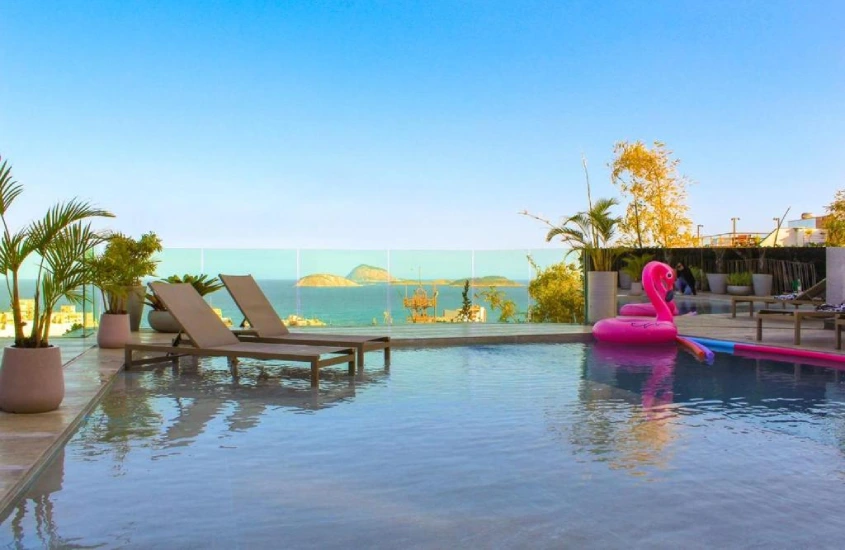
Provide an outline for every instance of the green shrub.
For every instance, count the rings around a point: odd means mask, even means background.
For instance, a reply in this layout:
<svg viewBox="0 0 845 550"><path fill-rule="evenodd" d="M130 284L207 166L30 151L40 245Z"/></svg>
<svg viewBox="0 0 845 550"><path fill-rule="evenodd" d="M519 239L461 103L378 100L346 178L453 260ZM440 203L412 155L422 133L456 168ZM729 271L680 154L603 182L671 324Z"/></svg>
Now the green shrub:
<svg viewBox="0 0 845 550"><path fill-rule="evenodd" d="M739 272L727 275L727 284L733 286L752 286L752 272Z"/></svg>
<svg viewBox="0 0 845 550"><path fill-rule="evenodd" d="M529 321L536 322L584 323L584 309L583 278L580 270L573 265L562 262L550 266L544 269L538 267L529 256L530 262L537 272L536 276L529 284L528 291L531 298L534 302L529 308Z"/></svg>

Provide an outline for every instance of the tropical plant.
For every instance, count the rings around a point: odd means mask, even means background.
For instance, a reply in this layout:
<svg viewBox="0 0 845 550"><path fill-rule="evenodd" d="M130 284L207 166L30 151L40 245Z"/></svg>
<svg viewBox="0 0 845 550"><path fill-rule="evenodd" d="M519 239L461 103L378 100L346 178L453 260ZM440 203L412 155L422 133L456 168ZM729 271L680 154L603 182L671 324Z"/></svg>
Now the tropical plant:
<svg viewBox="0 0 845 550"><path fill-rule="evenodd" d="M583 277L581 272L575 265L562 262L544 268L538 267L529 255L528 260L536 272L536 276L529 283L528 292L533 302L529 309L529 321L537 322L582 323L584 319L584 308Z"/></svg>
<svg viewBox="0 0 845 550"><path fill-rule="evenodd" d="M552 225L546 236L546 243L559 237L562 242L571 247L571 252L578 252L590 262L589 269L596 271L612 271L614 260L624 251L620 248L612 247L611 243L615 236L616 230L621 218L612 215L610 209L618 204L617 200L612 199L598 199L587 211L583 211L562 220L559 225Z"/></svg>
<svg viewBox="0 0 845 550"><path fill-rule="evenodd" d="M499 312L499 322L506 323L516 319L517 311L516 305L513 300L506 298L504 291L499 290L493 286L477 294L476 296L488 303L492 312Z"/></svg>
<svg viewBox="0 0 845 550"><path fill-rule="evenodd" d="M13 179L8 161L4 160L0 166L0 219L3 225L3 233L0 242L0 267L3 271L10 297L15 333L14 347L36 348L49 346L49 334L53 309L62 298L74 304L81 302L82 296L78 289L91 282L89 268L85 259L104 238L92 228L89 219L93 217L114 217L111 213L77 199L59 203L50 208L42 219L34 221L18 231L12 231L7 220L7 214L10 206L23 190L23 186ZM29 336L25 335L20 292L20 271L24 262L33 255L37 258L32 324Z"/></svg>
<svg viewBox="0 0 845 550"><path fill-rule="evenodd" d="M749 270L744 272L739 272L728 274L726 278L728 285L735 286L751 286L753 283L753 279L752 274Z"/></svg>
<svg viewBox="0 0 845 550"><path fill-rule="evenodd" d="M153 232L143 234L140 239L136 240L121 233L115 233L108 237L108 243L102 253L95 255L89 260L94 284L101 290L107 314L127 313L127 300L131 287L140 285L142 277L154 274L158 261L153 258L154 254L162 250L161 241Z"/></svg>
<svg viewBox="0 0 845 550"><path fill-rule="evenodd" d="M641 282L642 274L644 268L647 263L654 259L654 255L645 253L643 254L633 254L622 259L623 263L622 271L630 276L633 282Z"/></svg>
<svg viewBox="0 0 845 550"><path fill-rule="evenodd" d="M692 231L692 222L688 215L689 207L686 203L688 179L678 173L679 160L671 158L672 152L667 150L664 143L655 140L651 149L640 141L633 142L621 141L614 145L615 158L610 165L612 182L618 186L623 196L631 199L621 226L624 244L632 244L640 248L651 245L667 248L693 245L695 241Z"/></svg>
<svg viewBox="0 0 845 550"><path fill-rule="evenodd" d="M212 293L224 287L224 285L217 277L209 278L210 276L206 274L195 275L185 274L181 276L177 275L172 275L159 281L173 284L186 283L191 284L198 293L202 296ZM148 292L146 295L145 303L157 311L167 311L166 307L156 295Z"/></svg>

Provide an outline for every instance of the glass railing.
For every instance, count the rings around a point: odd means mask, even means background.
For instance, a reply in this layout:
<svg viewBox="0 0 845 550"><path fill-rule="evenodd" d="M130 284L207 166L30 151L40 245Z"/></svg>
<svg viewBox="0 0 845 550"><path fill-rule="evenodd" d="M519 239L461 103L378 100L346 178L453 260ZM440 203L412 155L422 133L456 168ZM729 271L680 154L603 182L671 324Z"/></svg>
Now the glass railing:
<svg viewBox="0 0 845 550"><path fill-rule="evenodd" d="M212 249L166 249L158 256L159 262L155 278L189 274L250 274L256 279L281 318L293 325L361 326L366 325L403 324L414 322L448 322L462 306L464 282L470 280L468 297L474 305L484 308L487 323L499 321L499 312L493 311L483 294L492 288L516 304L516 315L509 321L526 321L529 304L528 284L535 274L531 261L543 268L562 260L566 251L559 249L516 250L304 250ZM242 316L225 289L206 296L206 300L234 325L241 324ZM413 298L425 295L424 302Z"/></svg>
<svg viewBox="0 0 845 550"><path fill-rule="evenodd" d="M515 313L507 322L526 322L530 302L527 286L536 273L532 263L541 268L560 262L567 252L563 249L483 250L329 250L168 248L157 255L158 267L155 275L144 283L174 275L250 274L256 279L281 318L293 326L337 326L400 325L415 322L447 322L454 319L463 304L464 281L470 280L468 297L477 310L476 319L491 323L500 322L500 312L491 308L489 298L491 290L515 304ZM103 309L100 290L89 286L79 290L84 300L74 305L62 300L55 311L53 336L87 336L95 333L97 321ZM226 290L222 289L205 297L208 303L234 325L240 325L243 317ZM37 260L31 260L21 271L21 297L27 300L33 297ZM8 295L0 292L0 336L13 334ZM148 327L147 316L150 306L145 306L141 327ZM22 305L26 316L27 304Z"/></svg>

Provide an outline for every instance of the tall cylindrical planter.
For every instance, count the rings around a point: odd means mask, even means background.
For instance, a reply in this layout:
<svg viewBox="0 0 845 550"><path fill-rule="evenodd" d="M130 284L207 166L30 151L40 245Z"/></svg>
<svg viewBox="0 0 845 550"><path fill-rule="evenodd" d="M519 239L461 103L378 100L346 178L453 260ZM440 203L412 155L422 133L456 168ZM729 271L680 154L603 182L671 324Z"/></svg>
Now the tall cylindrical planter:
<svg viewBox="0 0 845 550"><path fill-rule="evenodd" d="M12 413L39 413L52 411L59 407L64 397L65 390L60 349L56 346L40 348L28 348L8 347L4 349L2 363L0 367L0 409Z"/></svg>
<svg viewBox="0 0 845 550"><path fill-rule="evenodd" d="M755 296L772 296L773 275L769 274L753 274L752 278L754 293Z"/></svg>
<svg viewBox="0 0 845 550"><path fill-rule="evenodd" d="M143 312L145 295L145 288L142 284L136 286L130 287L127 297L127 301L126 305L129 316L130 329L133 333L139 330Z"/></svg>
<svg viewBox="0 0 845 550"><path fill-rule="evenodd" d="M707 273L706 275L710 289L710 292L716 294L725 294L727 285L727 275L722 273Z"/></svg>
<svg viewBox="0 0 845 550"><path fill-rule="evenodd" d="M116 349L123 348L131 339L129 314L103 314L100 319L99 328L97 334L97 343L100 348Z"/></svg>
<svg viewBox="0 0 845 550"><path fill-rule="evenodd" d="M617 316L617 272L613 271L589 271L587 275L587 322L592 324L602 319Z"/></svg>

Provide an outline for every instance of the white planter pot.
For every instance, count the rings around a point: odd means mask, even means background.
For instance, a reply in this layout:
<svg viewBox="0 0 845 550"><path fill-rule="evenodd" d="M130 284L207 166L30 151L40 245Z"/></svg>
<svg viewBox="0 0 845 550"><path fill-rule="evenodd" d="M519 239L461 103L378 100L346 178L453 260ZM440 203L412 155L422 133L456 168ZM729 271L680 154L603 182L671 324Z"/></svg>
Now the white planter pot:
<svg viewBox="0 0 845 550"><path fill-rule="evenodd" d="M752 294L752 287L745 285L727 285L727 293L731 295L737 295L744 296Z"/></svg>
<svg viewBox="0 0 845 550"><path fill-rule="evenodd" d="M177 333L181 332L182 328L169 311L165 311L149 310L147 317L150 327L158 332L165 333Z"/></svg>
<svg viewBox="0 0 845 550"><path fill-rule="evenodd" d="M602 319L614 317L617 315L617 272L613 271L591 271L587 273L587 322L592 324Z"/></svg>
<svg viewBox="0 0 845 550"><path fill-rule="evenodd" d="M129 341L131 337L129 314L103 314L101 317L99 327L97 334L97 343L100 348L115 349L123 348Z"/></svg>
<svg viewBox="0 0 845 550"><path fill-rule="evenodd" d="M630 295L635 296L642 295L643 293L643 289L642 282L632 282L630 288L629 296Z"/></svg>
<svg viewBox="0 0 845 550"><path fill-rule="evenodd" d="M755 296L772 296L773 275L769 274L753 274L752 276L754 293Z"/></svg>
<svg viewBox="0 0 845 550"><path fill-rule="evenodd" d="M711 293L718 294L725 294L727 285L727 275L723 274L707 273L706 275Z"/></svg>
<svg viewBox="0 0 845 550"><path fill-rule="evenodd" d="M0 410L13 413L41 413L58 409L63 399L65 390L60 349L56 346L41 348L28 348L6 347L3 353L2 366L0 366Z"/></svg>

